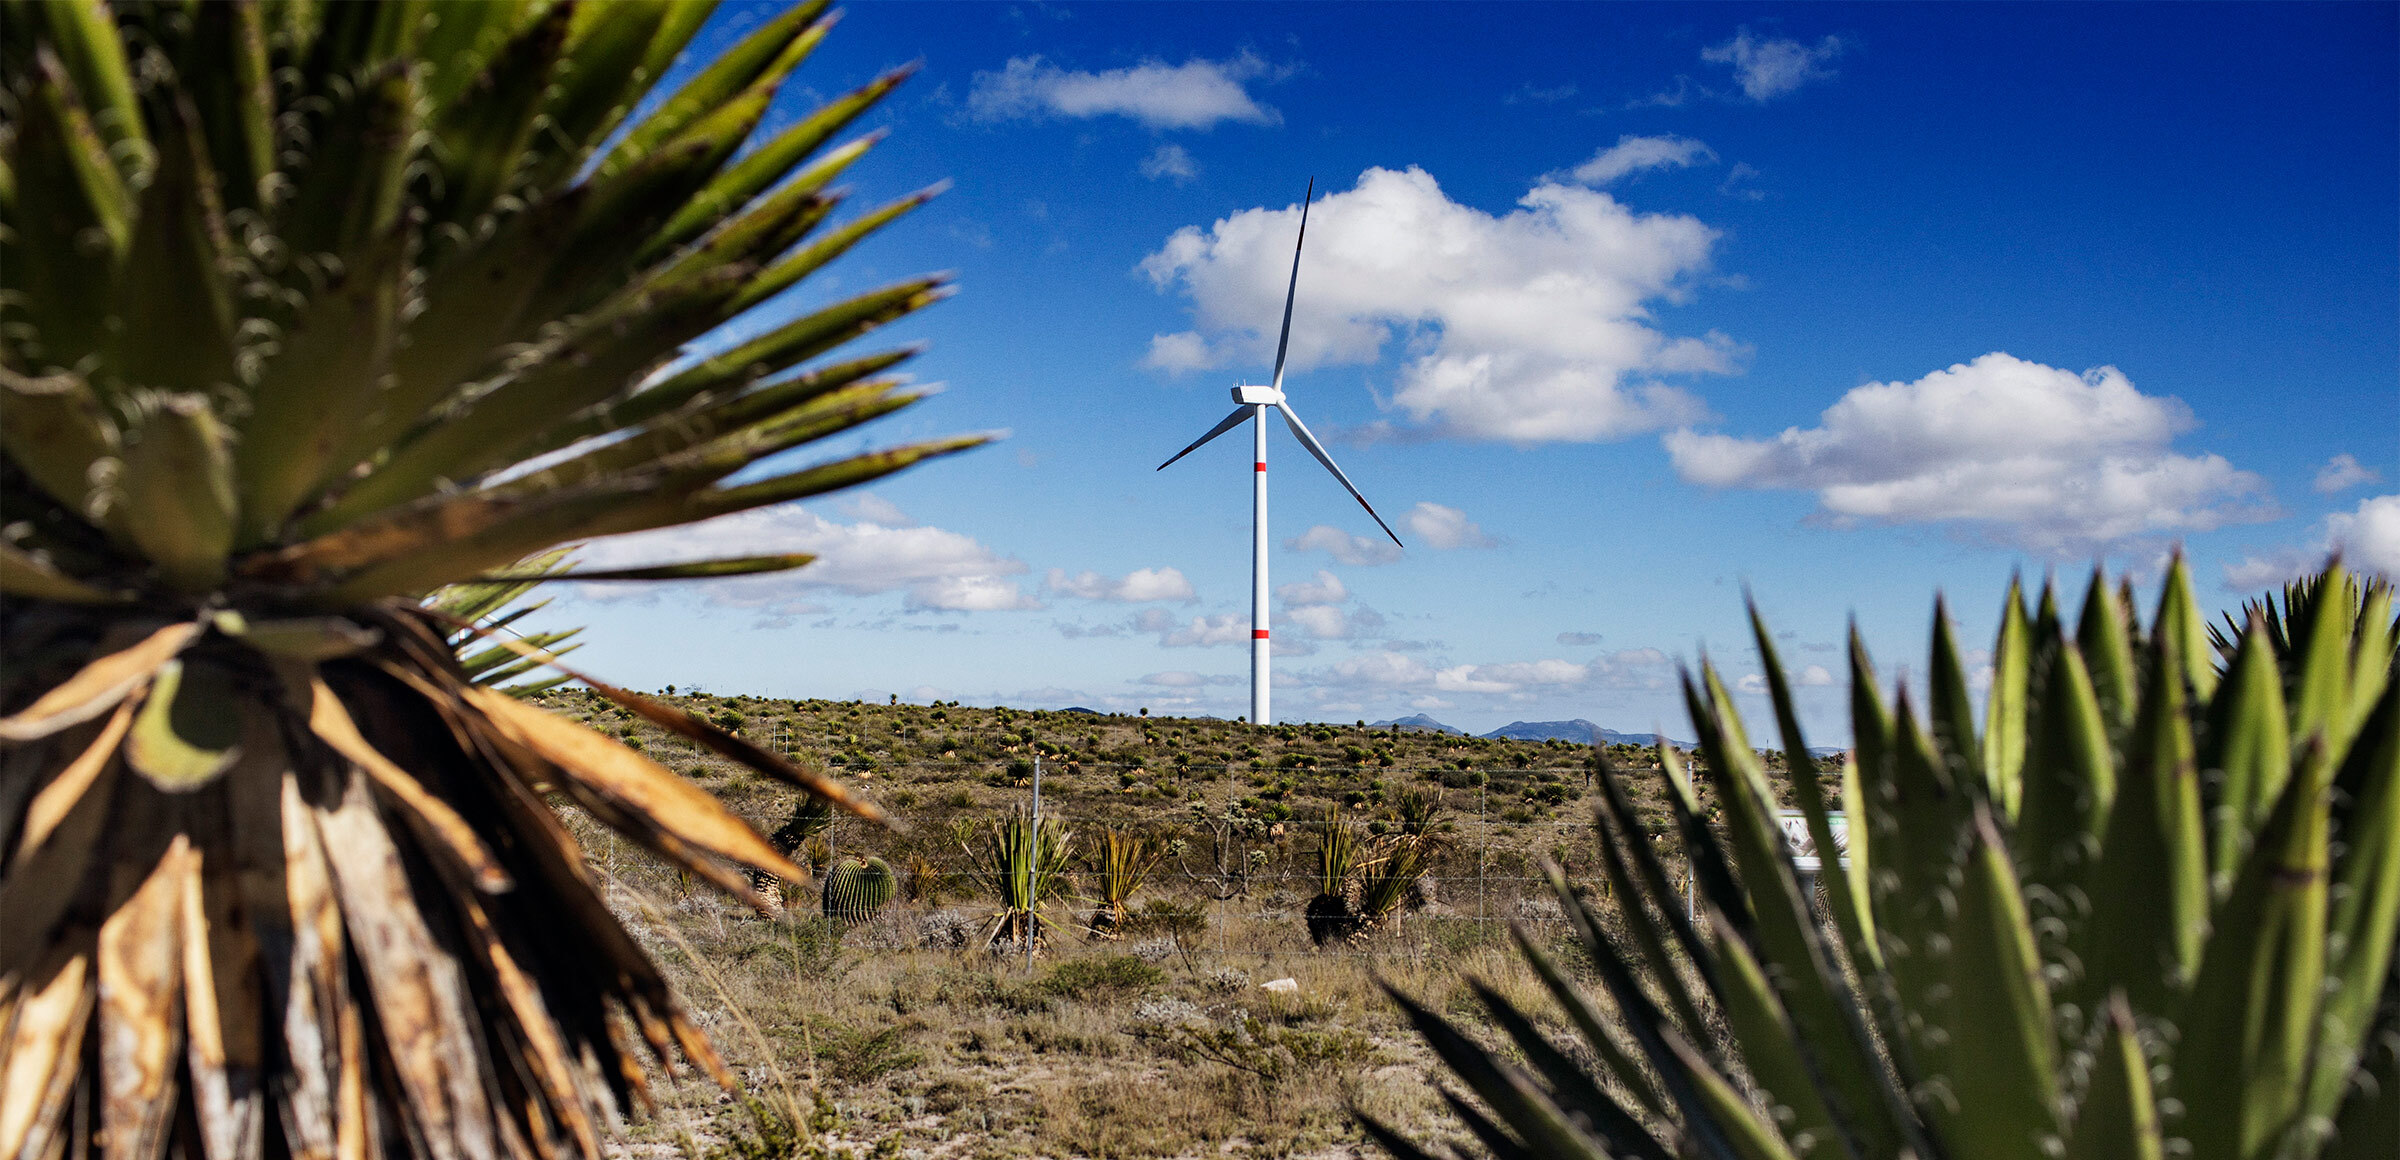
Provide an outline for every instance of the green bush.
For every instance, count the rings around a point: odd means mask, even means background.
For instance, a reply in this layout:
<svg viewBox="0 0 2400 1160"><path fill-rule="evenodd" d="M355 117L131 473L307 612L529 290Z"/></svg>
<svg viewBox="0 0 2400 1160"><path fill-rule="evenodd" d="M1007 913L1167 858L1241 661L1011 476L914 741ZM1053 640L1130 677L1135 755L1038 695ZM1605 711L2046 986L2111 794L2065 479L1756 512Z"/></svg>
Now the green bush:
<svg viewBox="0 0 2400 1160"><path fill-rule="evenodd" d="M1144 990L1164 982L1165 970L1130 955L1083 956L1062 962L1049 970L1037 986L1063 999L1098 993L1122 993Z"/></svg>

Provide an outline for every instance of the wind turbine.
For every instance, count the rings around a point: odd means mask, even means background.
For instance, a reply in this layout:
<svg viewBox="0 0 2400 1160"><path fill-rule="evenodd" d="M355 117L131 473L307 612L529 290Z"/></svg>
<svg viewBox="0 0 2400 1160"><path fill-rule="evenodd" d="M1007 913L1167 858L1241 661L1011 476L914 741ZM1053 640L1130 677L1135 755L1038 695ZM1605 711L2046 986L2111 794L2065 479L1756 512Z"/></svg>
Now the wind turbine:
<svg viewBox="0 0 2400 1160"><path fill-rule="evenodd" d="M1279 412L1295 437L1361 505L1396 545L1405 546L1367 502L1293 410L1282 389L1308 207L1313 198L1313 177L1306 192L1271 385L1236 385L1231 392L1236 409L1212 429L1157 468L1161 470L1248 419L1253 425L1253 556L1251 668L1251 705L1249 720L1256 725L1271 724L1270 695L1270 656L1266 455L1268 410Z"/></svg>

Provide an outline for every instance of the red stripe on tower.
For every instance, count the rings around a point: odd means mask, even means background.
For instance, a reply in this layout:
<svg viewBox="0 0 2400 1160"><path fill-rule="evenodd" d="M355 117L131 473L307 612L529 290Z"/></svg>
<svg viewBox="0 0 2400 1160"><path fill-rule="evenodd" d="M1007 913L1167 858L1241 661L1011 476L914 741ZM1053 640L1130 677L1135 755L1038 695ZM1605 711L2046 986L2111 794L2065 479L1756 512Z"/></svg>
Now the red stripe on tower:
<svg viewBox="0 0 2400 1160"><path fill-rule="evenodd" d="M1269 630L1265 629L1254 629L1254 639L1269 639Z"/></svg>
<svg viewBox="0 0 2400 1160"><path fill-rule="evenodd" d="M1267 470L1266 465L1263 461L1254 463L1254 471L1259 472L1263 472Z"/></svg>

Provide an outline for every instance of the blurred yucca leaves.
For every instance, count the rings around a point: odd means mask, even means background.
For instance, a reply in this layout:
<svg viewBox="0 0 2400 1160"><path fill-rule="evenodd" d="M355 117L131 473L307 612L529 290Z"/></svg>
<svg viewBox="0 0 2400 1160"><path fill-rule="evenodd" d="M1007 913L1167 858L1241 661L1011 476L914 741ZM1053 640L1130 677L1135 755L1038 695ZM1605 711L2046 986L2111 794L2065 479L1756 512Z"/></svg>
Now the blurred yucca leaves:
<svg viewBox="0 0 2400 1160"><path fill-rule="evenodd" d="M1972 676L1939 605L1922 704L1904 688L1888 703L1853 633L1851 707L1855 747L1842 764L1840 802L1826 800L1767 627L1752 615L1796 804L1819 850L1835 849L1830 816L1847 813L1849 864L1825 868L1823 905L1809 900L1777 824L1775 792L1716 671L1706 666L1684 687L1724 824L1705 820L1690 773L1661 751L1699 920L1633 814L1622 773L1605 771L1598 823L1603 868L1623 912L1611 926L1553 874L1606 998L1595 1000L1522 931L1518 939L1581 1042L1563 1047L1495 992L1482 996L1516 1063L1399 993L1394 995L1466 1091L1449 1101L1495 1157L2006 1158L2389 1158L2400 1145L2400 980L2393 949L2400 918L2400 700L2391 585L2330 567L2214 627L2202 618L2179 559L2147 626L2135 619L2130 593L2095 574L2073 622L2047 587L2033 606L2011 585L1979 720L1968 697ZM1430 1154L1367 1117L1367 1130L1401 1158Z"/></svg>
<svg viewBox="0 0 2400 1160"><path fill-rule="evenodd" d="M914 351L822 357L943 295L942 277L914 278L796 316L758 308L930 196L931 190L841 221L838 180L875 139L836 140L905 75L891 73L773 133L758 132L769 106L832 24L822 0L770 15L656 101L652 90L711 12L680 0L389 2L0 0L0 645L0 1157L47 1157L104 1144L113 1156L597 1156L604 1126L645 1088L639 1051L724 1072L656 969L614 918L544 790L755 905L747 871L799 875L775 848L690 784L615 742L478 683L530 673L549 643L471 629L556 566L556 544L695 521L857 484L982 441L950 438L758 473L743 469L909 405L920 396L888 372ZM835 784L687 715L596 684L627 710L829 800L875 815ZM795 568L805 556L764 556L577 575L634 581Z"/></svg>

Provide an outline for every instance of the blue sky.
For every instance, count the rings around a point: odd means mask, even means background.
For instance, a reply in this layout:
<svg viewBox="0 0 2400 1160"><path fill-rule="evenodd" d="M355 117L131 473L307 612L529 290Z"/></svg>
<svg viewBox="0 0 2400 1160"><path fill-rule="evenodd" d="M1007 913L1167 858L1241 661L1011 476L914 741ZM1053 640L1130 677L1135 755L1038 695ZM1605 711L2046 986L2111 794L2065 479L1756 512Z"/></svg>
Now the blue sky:
<svg viewBox="0 0 2400 1160"><path fill-rule="evenodd" d="M1840 640L1853 616L1885 670L1920 666L1933 592L1948 593L1967 641L1987 641L2011 571L2078 584L2096 559L2150 580L2180 542L2208 600L2228 607L2344 545L2355 562L2400 573L2400 24L2394 5L968 5L858 4L785 93L783 119L910 61L922 70L864 124L892 134L851 172L861 208L947 177L955 187L768 312L792 311L925 270L956 270L959 295L881 336L932 343L910 369L946 393L874 429L861 444L1005 427L1005 442L841 497L591 551L610 561L814 549L822 562L786 576L690 584L639 595L566 589L548 619L594 626L584 666L637 687L1239 715L1247 701L1248 441L1230 435L1161 474L1151 469L1226 413L1228 386L1267 375L1302 185L1317 181L1286 390L1409 550L1377 551L1375 525L1279 430L1273 437L1278 717L1349 721L1424 712L1478 732L1517 719L1587 718L1626 731L1681 724L1674 667L1707 653L1736 680L1756 672L1740 593L1752 586L1803 681L1813 741L1843 741ZM703 56L775 8L728 5L694 47Z"/></svg>

